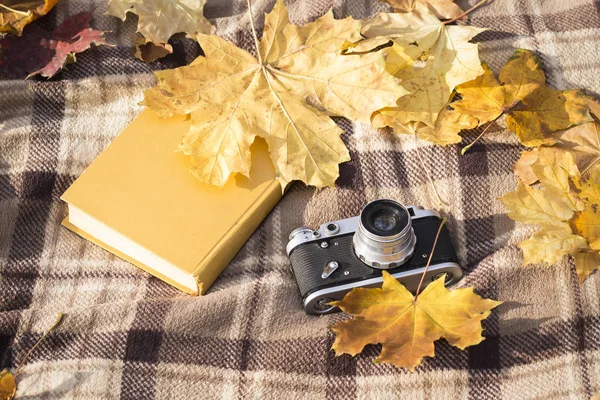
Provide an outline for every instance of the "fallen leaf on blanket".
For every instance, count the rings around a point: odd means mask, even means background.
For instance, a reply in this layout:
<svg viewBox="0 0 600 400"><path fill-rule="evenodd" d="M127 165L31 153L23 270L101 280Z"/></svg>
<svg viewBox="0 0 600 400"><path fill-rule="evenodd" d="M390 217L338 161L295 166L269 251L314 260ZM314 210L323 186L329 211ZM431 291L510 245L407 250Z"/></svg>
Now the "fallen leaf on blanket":
<svg viewBox="0 0 600 400"><path fill-rule="evenodd" d="M157 86L145 91L144 104L155 110L162 117L191 114L191 129L184 137L180 150L193 157L195 165L193 172L202 182L222 186L233 173L250 174L250 146L258 135L266 140L277 177L284 188L291 180L299 180L318 187L332 186L338 176L338 164L349 160L349 153L339 136L343 132L328 115L342 116L367 124L373 112L383 107L394 105L399 97L406 93L395 78L385 72L384 53L378 52L350 56L340 54L343 43L359 41L361 22L350 18L335 20L331 11L314 22L303 26L291 25L283 0L278 0L271 13L266 15L262 41L256 39L258 60L249 53L216 36L199 34L198 40L207 57L199 57L190 66L156 72ZM325 111L309 104L309 97L312 104L319 104Z"/></svg>
<svg viewBox="0 0 600 400"><path fill-rule="evenodd" d="M59 325L63 318L63 314L59 313L57 318L51 327L44 332L44 333L26 354L19 364L14 375L7 369L2 370L0 373L0 400L12 400L16 393L17 388L16 379L19 374L22 367L28 358L39 344Z"/></svg>
<svg viewBox="0 0 600 400"><path fill-rule="evenodd" d="M414 371L424 357L434 357L434 342L443 337L452 345L461 349L478 344L483 340L481 321L489 316L492 310L502 302L483 298L473 292L473 288L463 288L450 291L444 286L445 276L439 278L427 286L416 298L399 282L384 270L382 288L362 288L354 289L345 296L343 300L332 303L337 306L344 312L355 315L353 319L336 323L331 329L337 334L332 348L337 355L346 354L355 355L361 352L366 345L382 343L382 350L375 362L388 363Z"/></svg>
<svg viewBox="0 0 600 400"><path fill-rule="evenodd" d="M65 65L76 61L76 54L85 51L93 45L108 45L103 36L105 32L92 29L88 24L92 16L92 11L77 14L67 19L53 31L48 31L35 24L28 26L25 33L22 37L8 36L0 41L0 67L12 74L21 75L28 74L27 78L38 74L42 76L50 78L60 71Z"/></svg>
<svg viewBox="0 0 600 400"><path fill-rule="evenodd" d="M521 152L521 156L513 168L514 175L519 178L521 182L525 183L526 185L530 185L538 181L538 179L531 168L531 165L537 160L538 156L538 148L535 148L529 151L525 151Z"/></svg>
<svg viewBox="0 0 600 400"><path fill-rule="evenodd" d="M15 397L17 387L14 376L12 374L8 369L5 369L0 372L0 400L11 400Z"/></svg>
<svg viewBox="0 0 600 400"><path fill-rule="evenodd" d="M498 81L489 67L484 64L485 73L474 80L460 85L456 89L463 99L452 103L452 107L460 113L470 115L478 119L479 125L496 119L506 113L508 129L516 134L521 143L528 146L552 145L558 140L552 134L557 131L592 121L584 93L580 90L570 90L558 91L545 86L545 77L539 58L531 51L518 48L501 70Z"/></svg>
<svg viewBox="0 0 600 400"><path fill-rule="evenodd" d="M550 147L544 147L544 152L554 152L559 155L567 153L571 154L579 170L583 176L590 174L600 169L600 123L593 121L562 131L557 132L552 136L556 142ZM538 154L538 149L536 148L530 151L523 152L520 159L515 165L514 170L515 174L526 184L530 185L537 182L537 178L531 169L531 165L537 160Z"/></svg>
<svg viewBox="0 0 600 400"><path fill-rule="evenodd" d="M420 138L441 146L459 143L463 139L458 133L463 130L471 129L477 126L477 119L471 116L459 113L453 110L447 109L443 109L439 114L434 126L433 127L421 122L410 122L405 125L396 125L395 133L402 133L415 134Z"/></svg>
<svg viewBox="0 0 600 400"><path fill-rule="evenodd" d="M442 19L450 19L460 17L463 11L458 5L454 3L454 0L382 0L392 6L395 12L404 13L408 13L413 11L418 3L425 5L430 10L434 13L437 18Z"/></svg>
<svg viewBox="0 0 600 400"><path fill-rule="evenodd" d="M558 152L552 147L540 147L538 151L538 157L529 167L541 185L541 189L535 189L519 180L516 191L506 194L501 200L507 209L509 217L520 222L538 225L542 228L530 238L518 244L523 251L523 265L545 262L553 264L566 255L574 255L577 274L582 281L599 266L600 234L600 169L595 169L585 176L581 175L572 154L568 152Z"/></svg>
<svg viewBox="0 0 600 400"><path fill-rule="evenodd" d="M33 21L47 14L59 0L3 0L0 4L0 32L5 32L21 36L24 27Z"/></svg>
<svg viewBox="0 0 600 400"><path fill-rule="evenodd" d="M434 128L439 114L446 106L456 86L472 80L484 72L479 57L477 44L470 43L471 38L486 29L470 26L447 25L441 21L421 3L417 3L411 13L382 13L365 22L362 32L364 36L378 42L384 39L392 39L394 43L386 62L386 69L401 81L401 85L410 94L399 98L396 105L381 110L373 116L373 125L377 127L389 126L402 132L402 126L412 122L422 122Z"/></svg>
<svg viewBox="0 0 600 400"><path fill-rule="evenodd" d="M172 47L167 44L170 37L177 33L185 33L189 35L194 35L198 33L210 33L212 25L204 16L204 7L207 0L188 1L184 0L110 0L107 14L117 17L124 21L129 13L136 14L138 18L137 30L143 37L143 41L136 41L136 57L148 62L153 61L172 52ZM144 55L150 51L152 55Z"/></svg>

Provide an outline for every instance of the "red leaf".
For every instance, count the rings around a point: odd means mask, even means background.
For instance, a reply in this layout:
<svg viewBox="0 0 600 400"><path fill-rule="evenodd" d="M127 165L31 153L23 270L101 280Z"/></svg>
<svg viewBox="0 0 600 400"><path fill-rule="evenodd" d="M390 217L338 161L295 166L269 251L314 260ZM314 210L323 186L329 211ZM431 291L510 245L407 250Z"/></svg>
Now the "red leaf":
<svg viewBox="0 0 600 400"><path fill-rule="evenodd" d="M38 74L49 78L55 75L66 64L75 61L75 54L80 53L90 48L92 44L97 45L110 45L103 37L105 32L93 29L88 25L93 11L76 14L66 20L53 31L48 31L34 24L27 27L22 37L10 36L0 40L0 67L14 74L21 75L28 72L27 78Z"/></svg>

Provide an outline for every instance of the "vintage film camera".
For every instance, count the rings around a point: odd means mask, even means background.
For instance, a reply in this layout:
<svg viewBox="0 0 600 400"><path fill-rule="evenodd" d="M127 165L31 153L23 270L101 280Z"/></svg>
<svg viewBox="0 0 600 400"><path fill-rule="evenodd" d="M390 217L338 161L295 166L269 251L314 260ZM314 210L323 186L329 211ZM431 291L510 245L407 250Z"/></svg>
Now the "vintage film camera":
<svg viewBox="0 0 600 400"><path fill-rule="evenodd" d="M329 302L342 299L352 288L365 287L380 287L382 282L382 269L386 270L414 293L423 273L442 219L437 212L414 206L406 207L394 200L380 199L367 204L358 216L326 223L316 230L304 227L296 229L289 234L289 242L286 248L303 301L305 311L309 314L323 314L339 311L337 307L329 306ZM424 283L428 283L446 273L446 286L461 280L462 274L446 225L441 230Z"/></svg>

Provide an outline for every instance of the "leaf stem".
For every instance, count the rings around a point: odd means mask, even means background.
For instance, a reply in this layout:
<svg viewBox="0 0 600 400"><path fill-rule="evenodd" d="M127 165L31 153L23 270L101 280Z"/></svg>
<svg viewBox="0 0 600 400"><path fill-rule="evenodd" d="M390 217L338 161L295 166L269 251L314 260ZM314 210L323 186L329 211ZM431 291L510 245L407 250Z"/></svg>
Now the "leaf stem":
<svg viewBox="0 0 600 400"><path fill-rule="evenodd" d="M14 378L16 378L25 362L35 349L48 335L51 331L59 325L62 320L63 316L63 313L59 313L57 318L53 325L48 329L45 332L42 336L27 353L18 366L16 372L15 370Z"/></svg>
<svg viewBox="0 0 600 400"><path fill-rule="evenodd" d="M423 273L418 287L415 294L414 301L416 303L419 294L425 277L427 273L429 267L438 241L439 236L443 227L447 221L447 219L443 218L438 228L438 230L433 244L432 249L427 262L425 269Z"/></svg>
<svg viewBox="0 0 600 400"><path fill-rule="evenodd" d="M481 0L476 4L472 7L456 17L452 19L442 22L443 25L446 25L456 21L460 19L469 14L476 9L488 2L490 0Z"/></svg>
<svg viewBox="0 0 600 400"><path fill-rule="evenodd" d="M19 14L25 16L29 16L30 14L30 12L21 11L13 9L7 6L0 3L0 7L1 7L11 12Z"/></svg>
<svg viewBox="0 0 600 400"><path fill-rule="evenodd" d="M251 0L247 0L249 15L250 22L251 26L252 34L255 43L257 55L258 60L261 65L263 65L263 62L262 57L260 53L259 42L254 23Z"/></svg>
<svg viewBox="0 0 600 400"><path fill-rule="evenodd" d="M481 138L489 128L495 121L496 119L492 120L494 121L490 121L490 122L483 131L479 134L477 138L468 145L462 148L461 153L463 156L477 141L481 139Z"/></svg>

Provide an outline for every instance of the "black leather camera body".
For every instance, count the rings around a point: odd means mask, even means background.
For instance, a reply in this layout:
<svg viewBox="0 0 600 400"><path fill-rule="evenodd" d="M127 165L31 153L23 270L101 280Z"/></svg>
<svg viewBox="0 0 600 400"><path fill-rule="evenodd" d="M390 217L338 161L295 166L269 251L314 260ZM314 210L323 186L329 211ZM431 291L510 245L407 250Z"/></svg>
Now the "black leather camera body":
<svg viewBox="0 0 600 400"><path fill-rule="evenodd" d="M365 287L380 287L382 282L382 270L386 270L409 290L415 292L424 271L442 219L437 212L414 206L405 207L401 204L392 200L375 200L364 207L359 216L323 224L318 230L299 228L290 233L290 240L286 248L302 299L305 311L309 314L323 314L338 311L337 307L329 306L329 302L342 299L352 288ZM426 284L446 273L446 286L461 280L462 274L446 225L441 230L424 282Z"/></svg>

